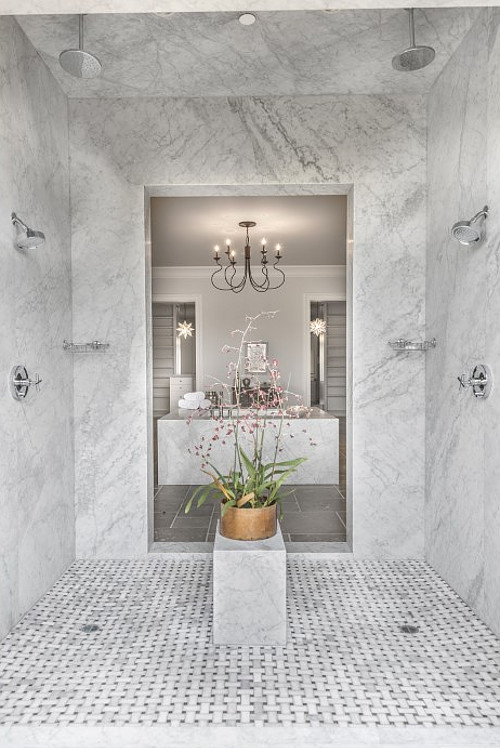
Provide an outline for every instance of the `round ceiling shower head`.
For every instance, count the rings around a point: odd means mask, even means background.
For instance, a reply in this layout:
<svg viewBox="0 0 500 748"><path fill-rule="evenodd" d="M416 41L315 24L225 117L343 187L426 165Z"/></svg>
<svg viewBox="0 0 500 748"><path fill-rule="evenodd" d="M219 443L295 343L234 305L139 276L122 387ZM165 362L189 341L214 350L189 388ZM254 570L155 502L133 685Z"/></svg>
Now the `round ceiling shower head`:
<svg viewBox="0 0 500 748"><path fill-rule="evenodd" d="M454 224L451 230L452 235L461 245L469 246L480 243L484 236L484 222L488 214L488 208L486 205L483 210L479 212L470 220L459 221Z"/></svg>
<svg viewBox="0 0 500 748"><path fill-rule="evenodd" d="M392 61L393 68L398 71L409 72L419 70L429 65L435 59L435 51L433 48L426 46L420 45L418 46L410 47L394 57Z"/></svg>
<svg viewBox="0 0 500 748"><path fill-rule="evenodd" d="M79 15L79 48L66 50L59 55L59 61L62 68L71 75L78 78L91 79L99 76L102 70L102 66L99 60L96 56L84 51L83 46L83 15Z"/></svg>
<svg viewBox="0 0 500 748"><path fill-rule="evenodd" d="M394 56L392 60L392 65L395 70L405 72L410 72L422 69L432 63L435 57L435 51L432 47L423 45L416 45L415 40L414 9L409 9L410 46L402 52Z"/></svg>
<svg viewBox="0 0 500 748"><path fill-rule="evenodd" d="M84 78L88 79L96 77L100 75L102 68L100 61L93 55L82 50L73 49L75 50L65 50L59 56L59 61L64 70L73 76L79 78Z"/></svg>

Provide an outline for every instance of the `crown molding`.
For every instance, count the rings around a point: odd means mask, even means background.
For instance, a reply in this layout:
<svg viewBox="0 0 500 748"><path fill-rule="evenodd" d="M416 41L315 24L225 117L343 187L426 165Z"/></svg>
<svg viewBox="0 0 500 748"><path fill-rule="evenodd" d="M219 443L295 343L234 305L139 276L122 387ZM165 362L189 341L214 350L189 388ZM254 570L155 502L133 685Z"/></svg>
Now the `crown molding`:
<svg viewBox="0 0 500 748"><path fill-rule="evenodd" d="M296 265L292 266L279 266L285 273L287 278L298 278L296 277L308 278L315 277L344 279L346 275L346 266L342 265L305 265L303 266ZM177 266L175 267L157 266L152 268L152 275L153 279L178 279L182 278L195 279L209 279L214 271L214 267L208 266ZM258 272L260 266L256 266L251 268L254 273Z"/></svg>

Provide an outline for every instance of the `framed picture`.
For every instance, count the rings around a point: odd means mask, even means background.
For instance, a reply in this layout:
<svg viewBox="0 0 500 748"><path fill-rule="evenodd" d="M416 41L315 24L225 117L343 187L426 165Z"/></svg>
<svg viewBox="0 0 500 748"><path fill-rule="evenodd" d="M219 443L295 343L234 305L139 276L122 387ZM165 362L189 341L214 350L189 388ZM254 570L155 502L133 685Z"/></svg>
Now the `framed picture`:
<svg viewBox="0 0 500 748"><path fill-rule="evenodd" d="M245 371L252 373L265 373L267 370L267 348L268 344L265 342L248 342L246 350Z"/></svg>

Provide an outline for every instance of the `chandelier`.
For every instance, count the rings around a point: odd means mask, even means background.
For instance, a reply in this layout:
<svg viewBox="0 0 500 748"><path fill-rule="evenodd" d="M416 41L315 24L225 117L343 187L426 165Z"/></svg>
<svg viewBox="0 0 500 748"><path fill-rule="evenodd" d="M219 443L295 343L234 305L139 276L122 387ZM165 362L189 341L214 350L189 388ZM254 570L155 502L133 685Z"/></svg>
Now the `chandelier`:
<svg viewBox="0 0 500 748"><path fill-rule="evenodd" d="M251 250L249 238L249 228L255 227L256 223L252 221L241 221L238 226L246 229L246 241L244 249L244 258L243 275L237 272L236 252L231 246L231 240L227 238L225 254L228 256L226 265L221 264L220 249L217 244L214 248L214 261L217 266L211 277L211 284L218 290L226 291L241 292L248 281L253 289L259 292L263 292L279 288L285 283L285 273L277 267L282 257L282 247L277 243L274 252L274 263L271 259L274 276L273 281L270 277L268 266L270 262L267 256L267 240L262 238L260 254L261 275L257 278L253 276L251 264Z"/></svg>
<svg viewBox="0 0 500 748"><path fill-rule="evenodd" d="M320 334L324 334L326 331L326 322L324 319L316 318L310 322L310 332L314 334L319 337Z"/></svg>

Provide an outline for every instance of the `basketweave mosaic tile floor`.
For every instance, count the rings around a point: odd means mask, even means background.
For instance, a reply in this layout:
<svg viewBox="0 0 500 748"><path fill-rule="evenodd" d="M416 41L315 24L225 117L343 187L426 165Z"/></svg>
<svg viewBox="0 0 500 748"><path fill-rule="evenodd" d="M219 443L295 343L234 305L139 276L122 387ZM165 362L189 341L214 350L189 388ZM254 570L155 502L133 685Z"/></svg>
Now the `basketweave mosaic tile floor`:
<svg viewBox="0 0 500 748"><path fill-rule="evenodd" d="M207 557L151 557L142 560L76 561L51 591L35 606L0 645L0 725L79 725L233 725L444 726L500 726L500 642L423 561L381 562L289 558L289 644L285 647L214 647L211 643L211 560ZM418 625L419 633L404 634L400 626Z"/></svg>

